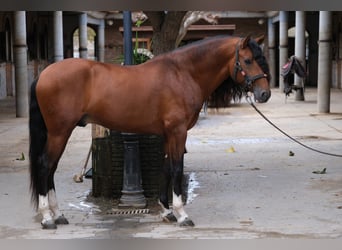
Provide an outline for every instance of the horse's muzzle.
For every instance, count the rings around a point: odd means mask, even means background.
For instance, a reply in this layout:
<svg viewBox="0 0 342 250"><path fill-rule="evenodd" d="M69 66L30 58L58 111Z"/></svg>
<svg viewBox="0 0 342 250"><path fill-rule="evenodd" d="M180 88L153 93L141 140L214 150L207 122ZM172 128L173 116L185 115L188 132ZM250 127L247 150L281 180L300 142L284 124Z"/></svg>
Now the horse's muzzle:
<svg viewBox="0 0 342 250"><path fill-rule="evenodd" d="M271 96L271 92L270 90L258 89L258 88L254 90L254 98L256 102L263 103L267 102Z"/></svg>

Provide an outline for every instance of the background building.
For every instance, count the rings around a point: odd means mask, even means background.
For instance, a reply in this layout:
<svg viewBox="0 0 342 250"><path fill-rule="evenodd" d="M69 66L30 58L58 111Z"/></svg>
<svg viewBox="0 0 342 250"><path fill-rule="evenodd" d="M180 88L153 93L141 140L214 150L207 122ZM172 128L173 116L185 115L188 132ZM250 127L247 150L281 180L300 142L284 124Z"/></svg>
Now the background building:
<svg viewBox="0 0 342 250"><path fill-rule="evenodd" d="M95 11L83 12L59 11L53 12L43 11L33 12L18 11L14 12L0 12L0 98L11 96L18 98L26 98L15 93L29 92L29 85L49 63L70 57L84 57L110 63L120 63L123 52L123 34L122 11ZM180 45L210 36L232 34L238 36L244 36L248 34L255 36L265 34L264 50L270 64L272 75L272 87L283 88L282 78L280 75L281 67L291 55L296 55L304 61L309 75L305 80L305 86L318 87L318 100L323 91L319 89L342 88L342 13L325 11L275 11L259 12L222 11L206 13L217 20L216 24L210 24L206 18L202 18L189 27L188 31L182 41ZM138 47L151 50L151 41L153 30L148 18L140 27L133 26L133 40L138 39ZM19 71L24 67L16 68L16 64L27 65L27 77ZM319 60L319 53L326 54L329 61ZM318 107L320 112L330 112L326 107L322 109ZM138 18L143 12L137 12L133 18ZM26 112L17 112L19 116L26 116ZM17 101L17 105L25 105L26 101L21 102ZM26 57L21 54L20 50L26 52ZM293 79L300 85L300 79ZM304 99L298 96L298 100ZM319 102L317 106L322 106Z"/></svg>

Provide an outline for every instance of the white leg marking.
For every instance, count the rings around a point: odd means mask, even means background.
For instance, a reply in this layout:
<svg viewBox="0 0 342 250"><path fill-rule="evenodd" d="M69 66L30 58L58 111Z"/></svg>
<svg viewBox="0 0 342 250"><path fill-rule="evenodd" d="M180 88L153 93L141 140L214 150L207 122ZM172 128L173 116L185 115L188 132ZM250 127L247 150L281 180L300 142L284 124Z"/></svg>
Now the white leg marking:
<svg viewBox="0 0 342 250"><path fill-rule="evenodd" d="M164 217L165 217L173 211L170 209L165 208L163 204L159 201L158 202L159 204L162 208L161 216Z"/></svg>
<svg viewBox="0 0 342 250"><path fill-rule="evenodd" d="M55 220L56 219L60 216L62 215L60 211L58 206L57 199L56 195L55 190L51 189L50 191L49 189L48 195L48 199L50 208L54 215Z"/></svg>
<svg viewBox="0 0 342 250"><path fill-rule="evenodd" d="M188 216L184 209L183 203L182 200L182 195L177 196L173 191L173 207L175 211L176 211L179 216L178 220L177 218L178 223L180 223L184 221Z"/></svg>
<svg viewBox="0 0 342 250"><path fill-rule="evenodd" d="M50 209L49 208L49 202L48 195L44 196L43 195L39 195L39 200L38 211L42 214L43 218L42 223L44 223L52 220L52 213Z"/></svg>

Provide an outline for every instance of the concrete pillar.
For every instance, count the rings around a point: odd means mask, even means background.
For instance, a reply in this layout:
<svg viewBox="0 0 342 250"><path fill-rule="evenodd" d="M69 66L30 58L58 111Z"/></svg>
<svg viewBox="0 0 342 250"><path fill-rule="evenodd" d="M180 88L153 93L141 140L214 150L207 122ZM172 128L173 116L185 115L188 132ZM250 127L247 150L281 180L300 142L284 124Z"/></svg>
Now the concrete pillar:
<svg viewBox="0 0 342 250"><path fill-rule="evenodd" d="M281 74L283 65L285 65L288 60L288 12L286 11L280 11L279 15L279 87L280 91L284 91L284 82L283 78L280 74Z"/></svg>
<svg viewBox="0 0 342 250"><path fill-rule="evenodd" d="M317 97L318 113L330 113L330 92L332 68L331 42L332 42L332 11L320 11L319 18L319 39L318 44L319 44L318 48L319 52L318 57L318 93Z"/></svg>
<svg viewBox="0 0 342 250"><path fill-rule="evenodd" d="M305 31L306 21L305 12L303 11L296 11L295 30L295 56L297 57L303 62L303 66L306 67L305 58L306 51L305 40ZM301 78L296 74L295 73L294 84L297 86L303 87L295 92L295 100L302 101L304 101L304 82L302 78Z"/></svg>
<svg viewBox="0 0 342 250"><path fill-rule="evenodd" d="M270 87L273 88L276 86L276 76L275 78L276 70L276 57L275 46L276 42L275 35L275 26L273 23L273 22L272 18L269 18L268 21L268 40L269 60L269 66L271 77L270 83Z"/></svg>
<svg viewBox="0 0 342 250"><path fill-rule="evenodd" d="M80 58L86 58L88 57L87 46L87 15L86 13L82 13L79 17L79 50Z"/></svg>
<svg viewBox="0 0 342 250"><path fill-rule="evenodd" d="M61 11L54 11L53 15L54 35L54 60L55 62L60 61L64 59L63 42L63 12Z"/></svg>
<svg viewBox="0 0 342 250"><path fill-rule="evenodd" d="M99 26L98 27L97 33L98 45L98 61L103 62L105 61L104 57L105 47L105 21L103 20L101 20L101 22Z"/></svg>
<svg viewBox="0 0 342 250"><path fill-rule="evenodd" d="M26 15L25 11L14 11L14 53L15 77L16 109L16 117L28 117L28 104L29 106L28 99L28 79L27 56L26 31Z"/></svg>

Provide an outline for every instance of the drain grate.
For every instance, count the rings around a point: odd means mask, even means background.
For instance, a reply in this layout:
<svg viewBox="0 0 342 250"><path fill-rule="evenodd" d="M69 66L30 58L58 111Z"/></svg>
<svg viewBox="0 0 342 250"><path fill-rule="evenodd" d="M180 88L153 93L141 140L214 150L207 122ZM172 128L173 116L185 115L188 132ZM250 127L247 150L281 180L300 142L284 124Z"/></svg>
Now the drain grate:
<svg viewBox="0 0 342 250"><path fill-rule="evenodd" d="M149 213L149 209L113 209L109 211L108 210L107 214L118 215L130 215L143 214L147 214Z"/></svg>

